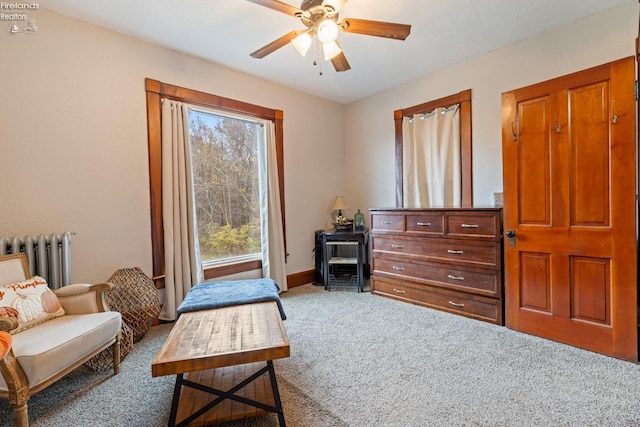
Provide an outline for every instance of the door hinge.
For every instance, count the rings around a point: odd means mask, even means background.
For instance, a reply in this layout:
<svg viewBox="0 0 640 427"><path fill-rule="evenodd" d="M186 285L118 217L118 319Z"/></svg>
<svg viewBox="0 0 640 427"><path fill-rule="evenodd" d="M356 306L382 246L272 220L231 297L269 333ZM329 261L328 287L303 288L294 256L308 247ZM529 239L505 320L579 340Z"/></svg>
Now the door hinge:
<svg viewBox="0 0 640 427"><path fill-rule="evenodd" d="M640 90L639 86L639 82L640 81L636 80L634 85L635 89L634 91L635 93L635 100L638 101L639 99L639 94Z"/></svg>

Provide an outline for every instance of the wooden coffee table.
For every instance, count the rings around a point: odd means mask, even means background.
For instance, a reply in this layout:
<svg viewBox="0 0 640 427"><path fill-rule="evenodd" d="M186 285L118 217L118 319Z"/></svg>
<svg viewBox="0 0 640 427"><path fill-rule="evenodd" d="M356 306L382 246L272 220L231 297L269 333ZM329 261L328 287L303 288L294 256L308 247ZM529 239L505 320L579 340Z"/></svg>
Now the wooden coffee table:
<svg viewBox="0 0 640 427"><path fill-rule="evenodd" d="M285 426L284 418L272 360L289 357L290 353L289 341L276 302L271 301L183 313L176 322L164 344L152 363L152 376L177 375L170 417L168 426L204 426L219 422L260 415L269 412L277 412L280 426Z"/></svg>

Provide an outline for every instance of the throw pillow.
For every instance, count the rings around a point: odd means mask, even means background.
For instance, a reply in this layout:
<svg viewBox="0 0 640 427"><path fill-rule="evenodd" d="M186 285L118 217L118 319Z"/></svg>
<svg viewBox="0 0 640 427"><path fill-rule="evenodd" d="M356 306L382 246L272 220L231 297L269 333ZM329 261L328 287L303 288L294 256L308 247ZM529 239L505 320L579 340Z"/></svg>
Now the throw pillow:
<svg viewBox="0 0 640 427"><path fill-rule="evenodd" d="M0 331L4 331L7 332L12 330L18 327L19 323L18 318L18 312L14 309L10 307L0 307Z"/></svg>
<svg viewBox="0 0 640 427"><path fill-rule="evenodd" d="M0 288L0 307L13 308L17 313L18 324L16 328L9 330L12 335L51 319L66 314L60 303L56 295L48 286L46 282L42 277L36 276L28 280L1 287Z"/></svg>

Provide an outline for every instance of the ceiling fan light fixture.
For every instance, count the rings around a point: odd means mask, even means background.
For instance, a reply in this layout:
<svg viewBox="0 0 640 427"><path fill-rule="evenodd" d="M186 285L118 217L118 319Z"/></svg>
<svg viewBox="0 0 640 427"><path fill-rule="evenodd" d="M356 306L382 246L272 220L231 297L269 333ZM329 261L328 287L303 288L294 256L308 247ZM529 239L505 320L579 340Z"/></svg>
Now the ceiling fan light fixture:
<svg viewBox="0 0 640 427"><path fill-rule="evenodd" d="M342 52L342 50L334 40L333 42L325 43L322 44L324 56L325 61L326 60L331 60Z"/></svg>
<svg viewBox="0 0 640 427"><path fill-rule="evenodd" d="M286 0L245 0L300 19L305 28L291 31L249 54L254 58L263 58L286 45L292 43L298 52L304 57L313 44L314 65L317 65L317 59L322 54L325 60L330 60L336 72L343 72L352 69L337 40L339 33L343 32L401 40L405 40L411 32L411 25L363 19L349 18L339 19L339 15L348 0L302 0L299 8L289 5ZM322 44L322 53L319 51Z"/></svg>
<svg viewBox="0 0 640 427"><path fill-rule="evenodd" d="M337 38L339 30L336 22L330 19L325 19L317 26L317 35L319 40L324 44L335 42Z"/></svg>
<svg viewBox="0 0 640 427"><path fill-rule="evenodd" d="M312 38L308 32L303 32L298 36L294 38L291 42L298 52L304 57L308 51L312 43Z"/></svg>

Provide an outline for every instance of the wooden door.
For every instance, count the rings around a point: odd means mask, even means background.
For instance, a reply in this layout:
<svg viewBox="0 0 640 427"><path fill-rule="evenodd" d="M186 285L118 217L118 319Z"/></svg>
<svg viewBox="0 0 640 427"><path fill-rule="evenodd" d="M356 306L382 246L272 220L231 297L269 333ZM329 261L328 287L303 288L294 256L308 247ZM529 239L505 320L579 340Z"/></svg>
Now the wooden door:
<svg viewBox="0 0 640 427"><path fill-rule="evenodd" d="M506 327L631 361L638 361L636 250L636 149L635 139L634 58L629 58L502 94L502 121L504 196L505 309Z"/></svg>

